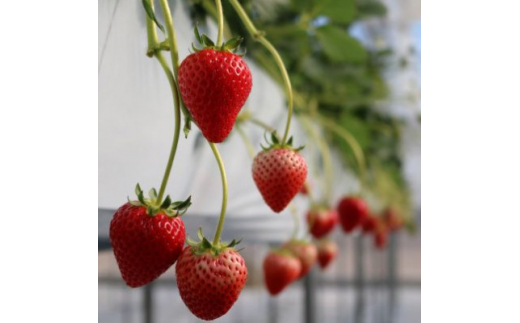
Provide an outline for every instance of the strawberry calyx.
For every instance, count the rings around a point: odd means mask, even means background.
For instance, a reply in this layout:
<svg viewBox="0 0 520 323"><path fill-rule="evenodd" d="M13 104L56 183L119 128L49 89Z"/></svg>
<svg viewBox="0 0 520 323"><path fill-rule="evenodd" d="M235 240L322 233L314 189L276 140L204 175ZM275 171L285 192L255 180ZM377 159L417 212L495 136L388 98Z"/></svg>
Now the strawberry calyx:
<svg viewBox="0 0 520 323"><path fill-rule="evenodd" d="M195 241L188 237L186 238L186 242L191 248L191 252L197 255L201 255L205 254L209 252L212 256L217 256L225 250L231 248L233 248L241 242L241 239L239 240L234 239L228 243L219 242L218 244L214 244L203 235L202 227L198 229L197 235L200 241Z"/></svg>
<svg viewBox="0 0 520 323"><path fill-rule="evenodd" d="M264 138L267 144L268 144L267 147L261 144L261 148L265 151L269 151L273 149L289 149L294 151L297 152L301 151L306 146L301 146L294 148L292 147L293 143L293 138L292 136L288 139L286 143L282 143L278 137L278 136L275 130L271 134L270 139L267 137L267 133L268 132L264 133Z"/></svg>
<svg viewBox="0 0 520 323"><path fill-rule="evenodd" d="M198 52L205 49L212 49L220 51L228 52L233 53L241 57L245 56L245 52L238 54L236 53L239 48L241 43L242 43L243 39L242 37L235 37L230 39L226 42L223 42L222 46L217 46L214 41L209 38L206 34L200 34L197 25L195 25L194 30L195 36L200 45L203 47L200 49L193 44L192 43L192 48L194 52Z"/></svg>
<svg viewBox="0 0 520 323"><path fill-rule="evenodd" d="M137 201L133 201L128 198L129 203L135 206L142 206L146 207L149 216L154 216L160 213L164 213L169 217L173 217L182 216L188 209L191 204L191 195L184 201L178 201L172 202L172 201L169 195L162 201L158 200L157 192L155 188L151 188L149 192L149 198L145 198L144 194L139 184L137 184L135 190L137 197Z"/></svg>

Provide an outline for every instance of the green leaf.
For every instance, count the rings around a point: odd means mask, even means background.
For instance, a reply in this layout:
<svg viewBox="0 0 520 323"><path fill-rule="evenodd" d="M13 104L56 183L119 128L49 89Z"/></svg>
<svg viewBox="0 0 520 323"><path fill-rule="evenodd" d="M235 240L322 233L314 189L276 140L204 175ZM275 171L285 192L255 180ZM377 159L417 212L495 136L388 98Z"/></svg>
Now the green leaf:
<svg viewBox="0 0 520 323"><path fill-rule="evenodd" d="M198 27L198 23L196 23L194 29L195 36L196 38L200 45L201 44L203 43L202 38L199 32Z"/></svg>
<svg viewBox="0 0 520 323"><path fill-rule="evenodd" d="M276 131L275 131L271 133L271 139L274 145L275 144L279 144L279 140L277 136Z"/></svg>
<svg viewBox="0 0 520 323"><path fill-rule="evenodd" d="M342 24L349 24L356 17L357 11L355 0L322 0L315 5L315 9L313 17L323 15L328 17L332 22Z"/></svg>
<svg viewBox="0 0 520 323"><path fill-rule="evenodd" d="M387 9L385 5L378 1L364 1L360 3L359 2L358 7L359 14L361 17L374 16L385 16L387 12Z"/></svg>
<svg viewBox="0 0 520 323"><path fill-rule="evenodd" d="M149 195L151 199L157 199L157 192L155 188L153 188L149 190Z"/></svg>
<svg viewBox="0 0 520 323"><path fill-rule="evenodd" d="M224 44L223 48L227 50L235 50L239 47L243 40L243 38L241 37L236 37L229 40Z"/></svg>
<svg viewBox="0 0 520 323"><path fill-rule="evenodd" d="M143 5L146 12L149 18L155 22L155 23L162 32L165 33L165 30L163 26L159 23L149 2L149 0L142 0Z"/></svg>
<svg viewBox="0 0 520 323"><path fill-rule="evenodd" d="M204 237L202 227L199 227L198 232L197 230L197 235L200 240L202 241Z"/></svg>
<svg viewBox="0 0 520 323"><path fill-rule="evenodd" d="M292 146L293 142L293 137L291 136L287 142L287 145Z"/></svg>
<svg viewBox="0 0 520 323"><path fill-rule="evenodd" d="M203 44L210 47L214 47L215 45L214 43L207 35L203 34L202 37Z"/></svg>
<svg viewBox="0 0 520 323"><path fill-rule="evenodd" d="M334 26L327 25L316 29L316 35L319 42L324 53L330 61L339 63L343 62L358 63L364 63L367 59L367 52L358 40L348 35L347 31Z"/></svg>
<svg viewBox="0 0 520 323"><path fill-rule="evenodd" d="M168 194L164 201L161 205L160 208L162 209L166 209L170 206L172 202L170 197Z"/></svg>

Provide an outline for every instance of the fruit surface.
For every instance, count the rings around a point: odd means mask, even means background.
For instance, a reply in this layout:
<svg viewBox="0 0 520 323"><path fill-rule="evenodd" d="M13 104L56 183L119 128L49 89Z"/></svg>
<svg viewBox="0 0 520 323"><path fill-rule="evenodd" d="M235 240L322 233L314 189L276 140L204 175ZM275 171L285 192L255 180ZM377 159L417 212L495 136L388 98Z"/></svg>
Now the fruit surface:
<svg viewBox="0 0 520 323"><path fill-rule="evenodd" d="M376 223L373 231L374 237L374 242L375 246L379 249L383 249L386 247L388 240L388 228L386 224L383 219L379 218L376 218Z"/></svg>
<svg viewBox="0 0 520 323"><path fill-rule="evenodd" d="M236 117L246 101L252 89L252 78L250 70L241 57L231 52L212 49L204 49L187 56L180 66L178 79L182 99L197 125L207 140L216 143L224 141L233 127Z"/></svg>
<svg viewBox="0 0 520 323"><path fill-rule="evenodd" d="M389 230L394 231L396 231L400 229L404 224L403 220L402 219L393 208L387 208L383 213L382 217L384 220Z"/></svg>
<svg viewBox="0 0 520 323"><path fill-rule="evenodd" d="M253 161L252 172L255 183L265 201L274 212L281 212L301 189L307 177L307 166L303 157L297 152L289 148L275 148L267 151L263 151L258 154Z"/></svg>
<svg viewBox="0 0 520 323"><path fill-rule="evenodd" d="M364 233L369 233L373 231L374 231L375 227L376 227L377 219L376 217L369 215L362 221L362 229Z"/></svg>
<svg viewBox="0 0 520 323"><path fill-rule="evenodd" d="M180 217L170 217L161 212L153 216L149 216L145 206L135 206L127 203L117 210L110 224L109 236L120 271L126 284L131 287L140 287L154 280L175 263L182 251L185 239L185 226Z"/></svg>
<svg viewBox="0 0 520 323"><path fill-rule="evenodd" d="M185 304L194 315L203 320L213 320L227 313L237 299L246 282L247 276L247 268L243 259L239 253L232 248L227 248L220 250L217 256L209 250L199 254L194 247L186 247L177 261L176 268L177 282L180 295Z"/></svg>
<svg viewBox="0 0 520 323"><path fill-rule="evenodd" d="M330 240L322 240L317 243L318 252L318 261L321 268L324 269L336 258L338 250L337 244L334 242Z"/></svg>
<svg viewBox="0 0 520 323"><path fill-rule="evenodd" d="M332 209L318 208L311 208L307 214L307 221L310 233L312 234L312 236L318 239L326 235L332 231L336 225L338 221L338 215L336 211Z"/></svg>
<svg viewBox="0 0 520 323"><path fill-rule="evenodd" d="M291 240L283 245L282 248L289 251L295 255L300 261L302 266L302 269L297 279L301 278L307 274L312 267L317 261L317 249L315 245L309 242L298 240Z"/></svg>
<svg viewBox="0 0 520 323"><path fill-rule="evenodd" d="M263 264L264 274L264 281L268 290L271 295L276 295L278 294L299 277L302 267L300 260L292 254L288 252L278 251L271 251L266 257Z"/></svg>
<svg viewBox="0 0 520 323"><path fill-rule="evenodd" d="M353 230L364 221L368 214L368 208L366 204L363 199L354 197L344 197L339 203L337 208L340 220L340 223L344 232L350 232Z"/></svg>

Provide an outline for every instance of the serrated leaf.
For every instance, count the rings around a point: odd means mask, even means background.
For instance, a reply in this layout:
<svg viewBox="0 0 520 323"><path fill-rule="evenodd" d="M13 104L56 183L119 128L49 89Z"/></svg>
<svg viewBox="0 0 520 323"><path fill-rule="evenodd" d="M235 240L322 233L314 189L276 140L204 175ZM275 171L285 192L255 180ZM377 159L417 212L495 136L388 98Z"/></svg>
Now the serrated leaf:
<svg viewBox="0 0 520 323"><path fill-rule="evenodd" d="M195 36L198 42L201 44L203 43L202 38L199 32L198 27L198 23L196 23L194 29Z"/></svg>
<svg viewBox="0 0 520 323"><path fill-rule="evenodd" d="M271 139L274 144L279 144L279 141L277 136L276 131L275 131L271 133Z"/></svg>
<svg viewBox="0 0 520 323"><path fill-rule="evenodd" d="M214 42L207 36L208 35L202 34L202 38L203 44L209 47L213 47L215 46Z"/></svg>
<svg viewBox="0 0 520 323"><path fill-rule="evenodd" d="M243 39L242 37L236 37L227 41L223 46L223 48L227 50L231 50L236 51L240 45L242 43Z"/></svg>
<svg viewBox="0 0 520 323"><path fill-rule="evenodd" d="M210 249L213 247L212 243L204 237L203 236L202 242L201 244L203 248Z"/></svg>
<svg viewBox="0 0 520 323"><path fill-rule="evenodd" d="M367 53L365 49L358 40L349 35L346 30L334 26L328 25L316 29L316 36L324 53L331 62L338 63L344 62L355 63L364 63L367 59Z"/></svg>
<svg viewBox="0 0 520 323"><path fill-rule="evenodd" d="M171 199L169 195L167 195L165 199L161 205L160 208L163 209L167 209L172 203Z"/></svg>
<svg viewBox="0 0 520 323"><path fill-rule="evenodd" d="M155 188L151 188L149 191L149 195L151 199L157 199L157 192Z"/></svg>
<svg viewBox="0 0 520 323"><path fill-rule="evenodd" d="M158 21L155 15L152 7L148 0L142 0L143 5L146 12L146 13L151 20L153 20L160 30L164 33L165 33L165 29L164 28Z"/></svg>

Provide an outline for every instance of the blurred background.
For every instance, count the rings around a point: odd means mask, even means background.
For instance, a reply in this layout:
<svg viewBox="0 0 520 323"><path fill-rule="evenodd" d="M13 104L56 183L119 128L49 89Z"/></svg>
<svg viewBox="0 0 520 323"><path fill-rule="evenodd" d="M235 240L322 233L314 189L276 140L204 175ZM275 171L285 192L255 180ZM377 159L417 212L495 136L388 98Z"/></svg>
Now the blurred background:
<svg viewBox="0 0 520 323"><path fill-rule="evenodd" d="M295 94L295 118L291 129L296 145L306 145L302 153L309 166L309 183L314 196L322 199L329 188L332 193L330 201L332 208L342 196L359 193L362 176L355 151L326 121L347 131L364 153L367 171L363 195L375 216L390 206L395 209L406 225L400 230L390 234L387 248L375 249L372 237L356 232L345 236L338 227L332 236L340 247L338 258L323 272L316 266L305 279L292 285L276 298L270 297L263 284L262 261L269 249L289 239L294 225L289 209L276 215L265 205L251 178L251 159L240 136L234 130L220 148L228 172L229 200L223 239L242 238L243 255L249 270L248 281L240 297L229 313L216 321L229 322L419 322L421 297L420 241L421 187L420 69L421 41L420 1L406 0L293 0L241 1L255 24L280 52L289 73ZM98 59L99 91L99 229L98 233L99 265L99 322L199 322L185 307L178 294L172 268L147 288L131 289L122 282L108 239L108 227L114 210L126 202L137 182L144 188L157 187L161 181L173 134L173 106L168 82L156 61L145 56L147 43L144 12L141 1L99 0ZM220 175L211 151L194 126L187 139L181 138L167 193L179 200L191 195L193 204L184 218L188 235L193 236L200 226L208 233L213 232L220 211L221 193ZM253 76L253 90L243 110L281 132L285 124L287 106L278 70L263 48L252 40L228 3L223 0L228 32L245 37L246 59ZM197 21L201 31L216 38L215 1L170 1L181 58L187 57L193 38L193 26ZM322 153L309 131L309 127L327 142L332 157L333 179L327 179ZM248 122L241 126L258 151L263 138L264 130ZM308 198L298 195L293 203L302 220L309 206Z"/></svg>

